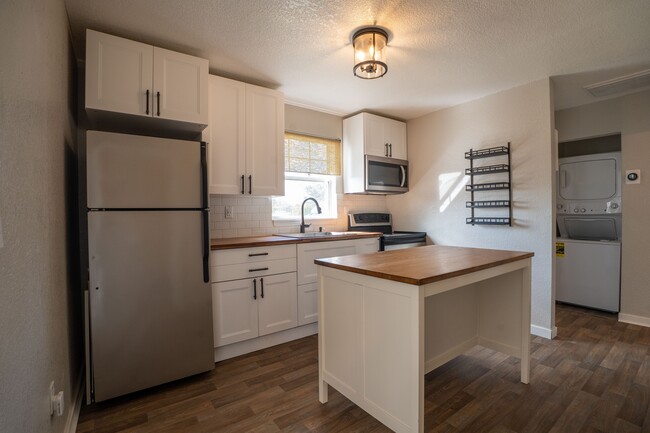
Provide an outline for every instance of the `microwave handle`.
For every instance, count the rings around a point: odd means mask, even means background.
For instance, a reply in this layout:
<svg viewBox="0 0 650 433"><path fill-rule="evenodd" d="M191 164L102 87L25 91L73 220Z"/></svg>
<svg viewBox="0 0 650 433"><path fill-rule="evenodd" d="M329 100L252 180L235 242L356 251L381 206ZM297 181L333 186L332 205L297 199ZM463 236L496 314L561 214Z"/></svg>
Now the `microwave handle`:
<svg viewBox="0 0 650 433"><path fill-rule="evenodd" d="M406 171L404 166L402 165L400 165L400 167L402 175L402 180L400 184L400 187L404 187L404 186L406 182Z"/></svg>

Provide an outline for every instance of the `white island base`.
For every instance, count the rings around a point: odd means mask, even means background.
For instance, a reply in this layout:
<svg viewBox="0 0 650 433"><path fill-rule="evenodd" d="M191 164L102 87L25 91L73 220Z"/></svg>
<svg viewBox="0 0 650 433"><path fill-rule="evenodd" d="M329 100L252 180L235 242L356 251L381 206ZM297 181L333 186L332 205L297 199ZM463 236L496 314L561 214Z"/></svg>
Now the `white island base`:
<svg viewBox="0 0 650 433"><path fill-rule="evenodd" d="M319 265L320 289L319 347L319 401L326 404L329 384L353 402L391 429L397 432L424 432L424 375L476 345L487 347L521 359L521 382L528 383L530 367L530 257L424 284L416 285Z"/></svg>

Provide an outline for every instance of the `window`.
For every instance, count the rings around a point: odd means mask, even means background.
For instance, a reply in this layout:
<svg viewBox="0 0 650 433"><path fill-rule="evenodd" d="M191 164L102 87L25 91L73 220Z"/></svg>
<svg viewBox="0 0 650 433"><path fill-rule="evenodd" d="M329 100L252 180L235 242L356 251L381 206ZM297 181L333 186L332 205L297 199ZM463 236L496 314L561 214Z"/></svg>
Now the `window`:
<svg viewBox="0 0 650 433"><path fill-rule="evenodd" d="M299 219L301 214L301 206L305 198L312 197L317 200L322 210L322 214L317 214L315 206L311 201L305 205L305 219L335 219L337 215L336 190L336 177L340 175L340 141L307 136L290 133L285 133L285 196L272 198L272 214L274 220L292 220Z"/></svg>

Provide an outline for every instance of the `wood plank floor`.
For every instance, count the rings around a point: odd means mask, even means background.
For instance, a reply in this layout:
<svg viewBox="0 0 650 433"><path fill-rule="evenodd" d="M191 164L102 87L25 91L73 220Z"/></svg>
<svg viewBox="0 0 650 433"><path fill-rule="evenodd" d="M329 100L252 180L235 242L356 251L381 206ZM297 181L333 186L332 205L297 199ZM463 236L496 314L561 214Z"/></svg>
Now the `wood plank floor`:
<svg viewBox="0 0 650 433"><path fill-rule="evenodd" d="M519 384L519 360L487 349L477 347L430 373L425 377L425 432L467 432L520 433L564 432L573 433L650 432L650 328L618 323L614 316L566 306L557 306L558 337L553 341L535 337L531 343L532 361L530 385ZM217 364L214 371L107 402L83 407L76 432L389 432L389 430L330 387L330 401L322 406L318 401L317 370L317 336L312 336Z"/></svg>

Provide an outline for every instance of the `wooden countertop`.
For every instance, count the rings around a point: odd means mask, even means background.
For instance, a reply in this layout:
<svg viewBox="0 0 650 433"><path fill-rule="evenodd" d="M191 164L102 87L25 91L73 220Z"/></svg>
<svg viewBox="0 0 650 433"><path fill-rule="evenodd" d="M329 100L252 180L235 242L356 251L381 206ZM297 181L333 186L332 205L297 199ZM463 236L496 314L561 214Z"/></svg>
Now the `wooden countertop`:
<svg viewBox="0 0 650 433"><path fill-rule="evenodd" d="M328 236L313 238L294 238L279 236L240 237L236 238L211 239L211 250L219 250L241 248L267 246L304 243L323 242L367 238L378 237L382 234L378 232L349 232L348 234L342 235Z"/></svg>
<svg viewBox="0 0 650 433"><path fill-rule="evenodd" d="M524 259L535 256L533 252L522 252L434 245L421 247L366 254L319 259L315 260L315 264L352 272L414 285L422 285L459 276L481 270Z"/></svg>

